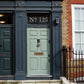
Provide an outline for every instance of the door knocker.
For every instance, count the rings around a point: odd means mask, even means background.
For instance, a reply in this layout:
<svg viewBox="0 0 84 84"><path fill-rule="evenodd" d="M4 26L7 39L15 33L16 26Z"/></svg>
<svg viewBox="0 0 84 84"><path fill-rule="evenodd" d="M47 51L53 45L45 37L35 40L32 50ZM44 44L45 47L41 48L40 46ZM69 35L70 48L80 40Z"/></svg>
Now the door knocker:
<svg viewBox="0 0 84 84"><path fill-rule="evenodd" d="M37 44L37 47L40 47L40 44Z"/></svg>

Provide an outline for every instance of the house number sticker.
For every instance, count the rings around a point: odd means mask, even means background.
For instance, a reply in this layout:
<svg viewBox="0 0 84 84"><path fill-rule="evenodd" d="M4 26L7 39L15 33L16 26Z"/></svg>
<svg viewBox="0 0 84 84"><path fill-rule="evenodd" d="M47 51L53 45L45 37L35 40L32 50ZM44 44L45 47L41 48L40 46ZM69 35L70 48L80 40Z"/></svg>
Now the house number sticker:
<svg viewBox="0 0 84 84"><path fill-rule="evenodd" d="M31 24L46 24L50 21L49 20L47 16L29 16L28 19L28 23Z"/></svg>

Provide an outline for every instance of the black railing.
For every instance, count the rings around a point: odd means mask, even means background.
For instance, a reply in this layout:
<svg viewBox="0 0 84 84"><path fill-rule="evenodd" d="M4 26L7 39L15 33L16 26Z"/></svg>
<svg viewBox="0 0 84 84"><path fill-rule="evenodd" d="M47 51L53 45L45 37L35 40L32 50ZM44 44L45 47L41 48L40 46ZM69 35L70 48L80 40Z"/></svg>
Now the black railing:
<svg viewBox="0 0 84 84"><path fill-rule="evenodd" d="M67 48L66 46L63 46L63 76L64 76L69 80L75 82L84 82L84 55L82 50L76 51L72 50L71 47Z"/></svg>

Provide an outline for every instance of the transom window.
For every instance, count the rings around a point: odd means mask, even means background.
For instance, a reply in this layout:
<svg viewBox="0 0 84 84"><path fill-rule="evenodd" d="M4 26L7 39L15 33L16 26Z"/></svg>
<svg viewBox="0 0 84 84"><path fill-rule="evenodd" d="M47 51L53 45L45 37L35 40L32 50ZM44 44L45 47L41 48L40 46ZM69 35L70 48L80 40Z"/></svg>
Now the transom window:
<svg viewBox="0 0 84 84"><path fill-rule="evenodd" d="M72 27L73 31L73 46L74 50L79 51L79 50L84 52L84 5L72 5L72 25L73 29Z"/></svg>
<svg viewBox="0 0 84 84"><path fill-rule="evenodd" d="M10 13L0 13L0 25L3 24L13 24L13 14L12 13L8 14Z"/></svg>

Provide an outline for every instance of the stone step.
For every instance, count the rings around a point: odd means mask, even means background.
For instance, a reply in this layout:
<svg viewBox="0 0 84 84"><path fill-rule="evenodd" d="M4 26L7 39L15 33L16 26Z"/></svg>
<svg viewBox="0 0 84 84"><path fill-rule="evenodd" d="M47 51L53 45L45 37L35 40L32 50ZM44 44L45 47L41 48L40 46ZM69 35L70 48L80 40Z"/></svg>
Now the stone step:
<svg viewBox="0 0 84 84"><path fill-rule="evenodd" d="M61 80L24 80L18 81L20 80L16 81L18 80L0 80L0 84L61 84Z"/></svg>

